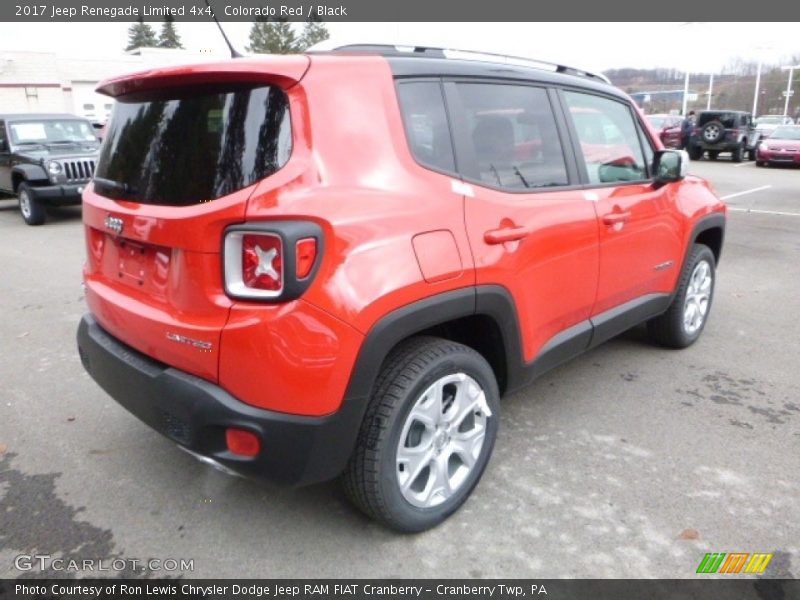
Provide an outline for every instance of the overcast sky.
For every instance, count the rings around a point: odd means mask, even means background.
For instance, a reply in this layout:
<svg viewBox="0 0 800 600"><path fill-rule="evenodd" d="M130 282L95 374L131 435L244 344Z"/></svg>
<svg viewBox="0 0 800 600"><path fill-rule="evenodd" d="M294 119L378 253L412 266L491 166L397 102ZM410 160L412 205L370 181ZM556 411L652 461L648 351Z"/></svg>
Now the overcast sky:
<svg viewBox="0 0 800 600"><path fill-rule="evenodd" d="M616 67L672 67L699 72L717 71L732 59L739 58L785 64L791 55L800 55L800 37L798 23L606 23L328 23L329 31L336 41L423 44L510 54L558 62L591 70L603 70ZM127 38L128 23L0 23L0 51L19 50L57 52L70 56L110 56L121 53ZM225 46L213 23L178 23L177 27L187 49L197 51L225 52ZM236 47L243 51L248 42L249 23L224 23L225 28Z"/></svg>

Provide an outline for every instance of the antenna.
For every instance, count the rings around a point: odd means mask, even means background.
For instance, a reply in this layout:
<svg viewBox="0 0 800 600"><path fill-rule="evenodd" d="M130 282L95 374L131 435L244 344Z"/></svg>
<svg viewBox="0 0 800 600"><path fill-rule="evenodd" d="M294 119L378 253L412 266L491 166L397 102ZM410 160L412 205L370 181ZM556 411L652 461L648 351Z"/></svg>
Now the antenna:
<svg viewBox="0 0 800 600"><path fill-rule="evenodd" d="M231 58L241 58L244 56L238 52L234 47L225 33L213 10L210 5L209 0L204 0L205 4L210 9L211 15L231 53Z"/></svg>

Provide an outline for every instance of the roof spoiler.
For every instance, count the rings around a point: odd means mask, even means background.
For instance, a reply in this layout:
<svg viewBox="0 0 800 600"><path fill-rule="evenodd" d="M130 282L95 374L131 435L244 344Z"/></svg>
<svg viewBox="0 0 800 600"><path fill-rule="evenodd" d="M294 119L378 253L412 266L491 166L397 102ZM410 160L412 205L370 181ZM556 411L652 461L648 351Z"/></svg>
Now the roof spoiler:
<svg viewBox="0 0 800 600"><path fill-rule="evenodd" d="M212 84L241 83L264 84L276 84L285 89L300 81L310 66L310 58L303 55L265 55L261 57L248 57L220 62L164 67L128 74L103 81L96 87L97 92L114 98L142 92L149 92L173 87Z"/></svg>

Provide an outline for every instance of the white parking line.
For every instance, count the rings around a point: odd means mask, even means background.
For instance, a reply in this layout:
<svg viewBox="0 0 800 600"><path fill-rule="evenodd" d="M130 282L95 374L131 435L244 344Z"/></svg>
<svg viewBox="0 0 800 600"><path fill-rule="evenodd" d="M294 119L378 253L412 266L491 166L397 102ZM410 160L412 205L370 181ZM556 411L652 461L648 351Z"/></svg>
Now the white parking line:
<svg viewBox="0 0 800 600"><path fill-rule="evenodd" d="M790 216L800 217L800 213L787 212L779 211L774 211L757 209L753 209L738 207L728 207L729 212L730 211L763 214L769 215Z"/></svg>
<svg viewBox="0 0 800 600"><path fill-rule="evenodd" d="M772 184L763 186L747 190L726 195L721 197L722 200L726 200L745 195L768 189L772 187Z"/></svg>
<svg viewBox="0 0 800 600"><path fill-rule="evenodd" d="M734 167L740 167L747 166L751 163L745 162L741 162L743 163L734 164Z"/></svg>

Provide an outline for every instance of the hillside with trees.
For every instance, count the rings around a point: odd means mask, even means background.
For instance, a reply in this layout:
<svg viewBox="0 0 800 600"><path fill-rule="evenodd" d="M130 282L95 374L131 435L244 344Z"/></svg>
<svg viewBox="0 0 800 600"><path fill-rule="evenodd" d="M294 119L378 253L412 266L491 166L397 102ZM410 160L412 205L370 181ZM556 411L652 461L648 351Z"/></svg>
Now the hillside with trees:
<svg viewBox="0 0 800 600"><path fill-rule="evenodd" d="M642 69L622 68L609 70L605 72L613 84L630 94L645 92L651 93L649 101L640 103L647 113L680 111L685 72L675 69ZM758 63L739 60L734 60L714 76L710 107L752 111ZM785 99L783 93L786 89L789 74L777 65L762 65L757 114L783 114ZM689 91L698 97L688 103L688 108L696 110L707 108L710 73L691 73ZM800 71L795 70L793 81L794 94L789 100L789 114L793 116L800 111ZM784 64L800 64L800 54L785 62ZM658 93L671 91L675 94Z"/></svg>

